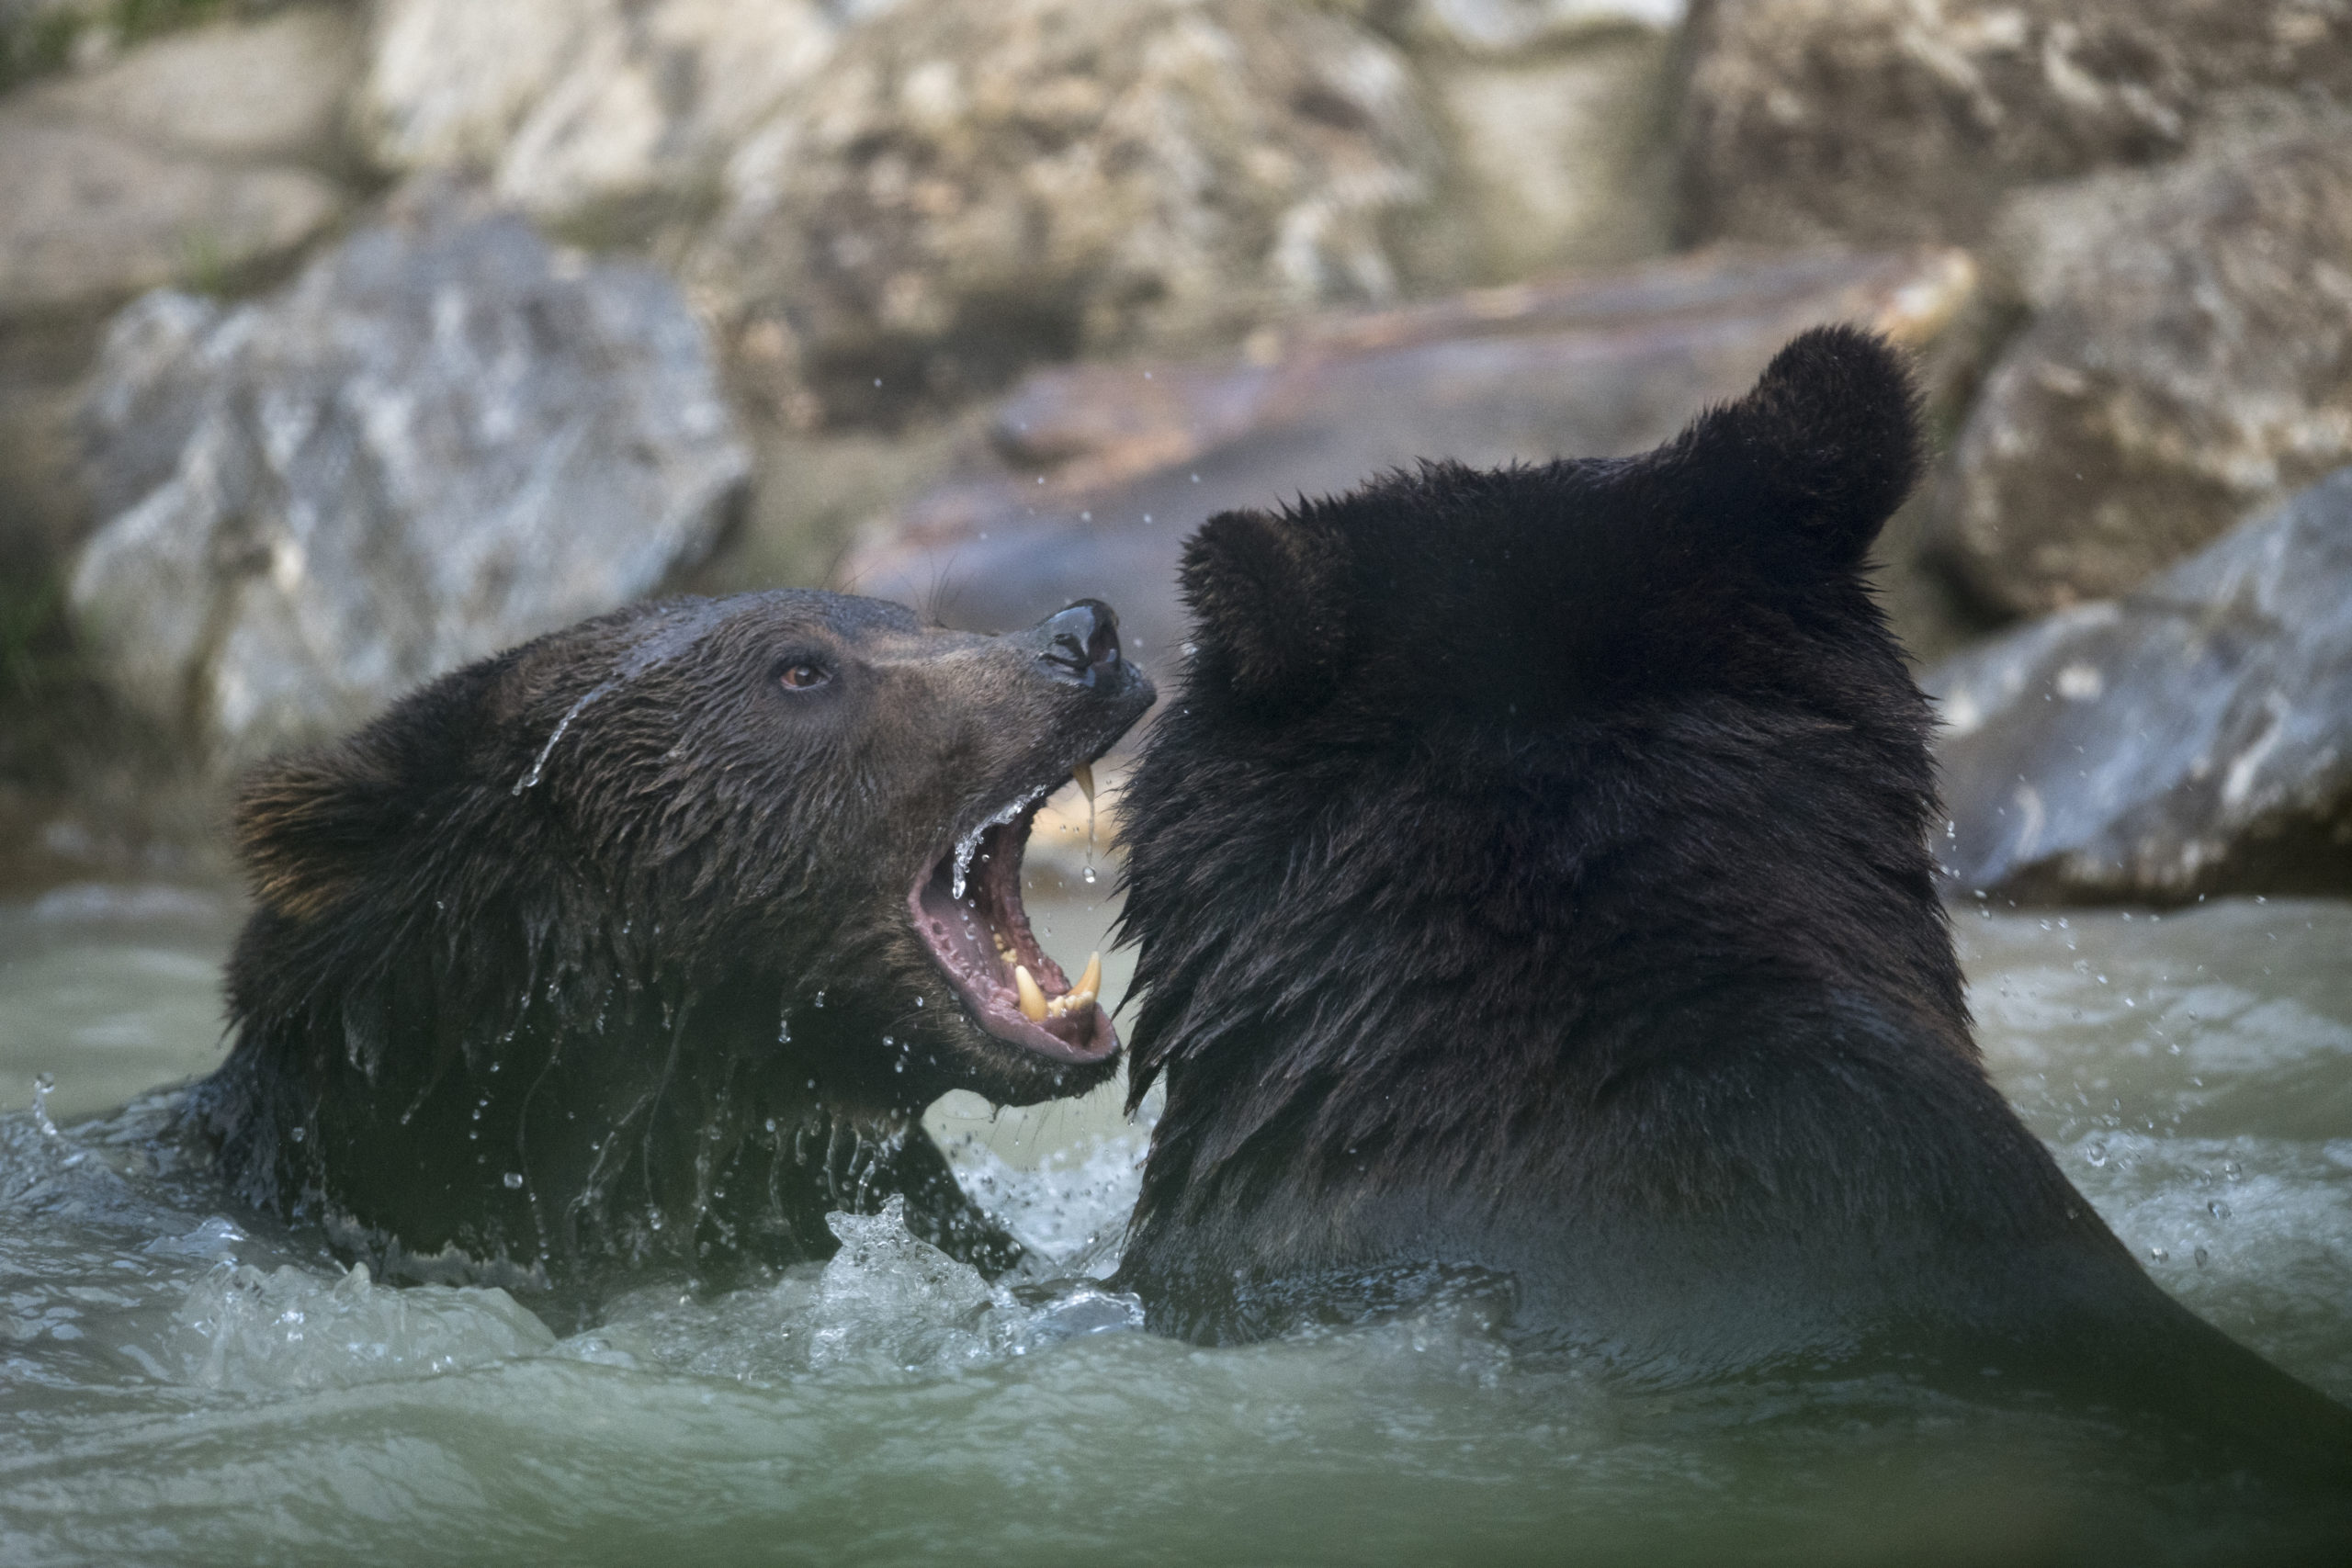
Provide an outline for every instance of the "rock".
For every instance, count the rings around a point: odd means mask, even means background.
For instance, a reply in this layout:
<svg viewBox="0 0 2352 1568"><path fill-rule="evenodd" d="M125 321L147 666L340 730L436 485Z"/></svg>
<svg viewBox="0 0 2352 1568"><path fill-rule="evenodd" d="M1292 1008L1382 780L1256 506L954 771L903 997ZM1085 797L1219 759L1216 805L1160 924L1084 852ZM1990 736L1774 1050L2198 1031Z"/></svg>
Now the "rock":
<svg viewBox="0 0 2352 1568"><path fill-rule="evenodd" d="M173 283L215 288L292 252L338 217L345 197L328 174L337 164L339 105L358 68L356 25L340 12L302 8L252 24L199 28L141 44L104 67L43 81L0 101L0 318L96 311L143 289Z"/></svg>
<svg viewBox="0 0 2352 1568"><path fill-rule="evenodd" d="M1511 460L1634 452L1664 439L1706 403L1741 391L1791 334L1822 321L1863 320L1917 347L1932 344L1972 299L1974 273L1963 253L1933 251L1900 255L1694 256L1609 275L1501 288L1400 310L1316 319L1257 344L1258 355L1210 362L1081 366L1035 374L994 412L990 450L968 454L957 477L877 526L840 573L861 591L929 605L950 625L1003 630L1084 594L1107 596L1120 609L1125 644L1154 674L1164 672L1184 629L1174 570L1182 537L1204 517L1232 507L1276 507L1294 495L1348 490L1382 468L1442 456L1486 467Z"/></svg>
<svg viewBox="0 0 2352 1568"><path fill-rule="evenodd" d="M746 471L700 331L674 288L653 270L551 250L517 217L483 210L447 188L428 186L320 258L278 295L234 310L166 291L140 299L114 322L85 413L92 492L119 508L83 549L71 581L73 610L96 667L121 698L218 765L344 730L429 676L649 592L705 552L720 530Z"/></svg>
<svg viewBox="0 0 2352 1568"><path fill-rule="evenodd" d="M738 143L760 126L784 96L803 84L830 60L839 28L833 15L860 8L804 0L387 0L377 7L373 51L357 114L373 157L395 170L471 163L488 170L499 197L550 222L582 222L624 203L661 194L689 199L705 196Z"/></svg>
<svg viewBox="0 0 2352 1568"><path fill-rule="evenodd" d="M1675 35L1659 28L1629 25L1628 11L1679 12L1677 5L1608 7L1616 26L1543 28L1535 24L1563 13L1590 15L1595 6L1458 5L1451 48L1430 48L1415 60L1448 145L1447 173L1437 200L1442 215L1408 227L1402 241L1407 269L1419 281L1498 282L1571 266L1615 265L1668 251L1674 223L1670 72ZM1524 35L1530 41L1511 48L1498 41Z"/></svg>
<svg viewBox="0 0 2352 1568"><path fill-rule="evenodd" d="M304 7L243 26L209 26L169 35L130 51L107 68L73 75L28 88L17 102L50 115L99 125L150 148L227 162L341 164L344 105L361 70L363 33L356 17L345 8Z"/></svg>
<svg viewBox="0 0 2352 1568"><path fill-rule="evenodd" d="M740 149L726 169L720 216L688 269L695 284L740 326L743 357L804 420L889 421L921 402L989 389L1029 360L1231 341L1254 325L1325 302L1388 299L1399 272L1385 227L1431 190L1438 152L1404 57L1344 17L1278 0L1002 0L991 6L896 6L842 34L830 65Z"/></svg>
<svg viewBox="0 0 2352 1568"><path fill-rule="evenodd" d="M296 248L332 220L342 207L342 194L317 175L288 167L239 168L155 151L96 127L47 120L35 105L0 104L0 315L66 311L96 306L158 284L218 280Z"/></svg>
<svg viewBox="0 0 2352 1568"><path fill-rule="evenodd" d="M1531 51L1588 39L1595 34L1634 28L1668 32L1683 22L1686 0L1405 0L1404 4L1386 6L1391 26L1416 42L1437 43L1467 52L1500 57L1521 56Z"/></svg>
<svg viewBox="0 0 2352 1568"><path fill-rule="evenodd" d="M1951 827L1943 856L1952 887L2025 900L2121 900L2172 903L2220 892L2352 892L2352 468L2344 468L2120 600L2081 604L2015 630L1940 667L1925 681L1946 722L1938 759Z"/></svg>
<svg viewBox="0 0 2352 1568"><path fill-rule="evenodd" d="M2321 0L1699 0L1690 17L1683 164L1691 237L1811 244L1832 237L1873 243L1975 240L2011 186L2164 159L2178 152L2232 95L2352 96L2352 9Z"/></svg>
<svg viewBox="0 0 2352 1568"><path fill-rule="evenodd" d="M2119 593L2352 457L2352 118L2266 140L2225 142L2165 171L2108 175L2018 197L2002 224L2003 243L2033 319L1996 364L1959 438L1936 499L1930 546L1976 596L2004 614L2033 613Z"/></svg>

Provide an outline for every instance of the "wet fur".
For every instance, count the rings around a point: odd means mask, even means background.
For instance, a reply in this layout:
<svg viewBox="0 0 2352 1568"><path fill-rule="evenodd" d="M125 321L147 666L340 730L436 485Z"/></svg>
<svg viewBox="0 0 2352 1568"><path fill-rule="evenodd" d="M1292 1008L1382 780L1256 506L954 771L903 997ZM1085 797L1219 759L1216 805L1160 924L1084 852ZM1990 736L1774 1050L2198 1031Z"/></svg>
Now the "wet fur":
<svg viewBox="0 0 2352 1568"><path fill-rule="evenodd" d="M575 1282L661 1262L711 1279L831 1252L824 1214L904 1194L911 1229L986 1269L1006 1267L1018 1248L967 1202L915 1118L945 1089L967 1086L1010 1104L1086 1089L1111 1066L1064 1067L992 1040L972 1025L907 924L906 893L959 830L1111 741L1149 702L1148 684L1084 688L1046 676L1022 634L992 639L923 628L900 606L817 592L778 592L622 610L453 673L405 699L345 742L263 767L244 785L235 824L258 904L228 966L236 1043L228 1064L192 1093L187 1113L240 1196L261 1210L323 1224L345 1253L407 1277ZM775 669L803 656L829 660L838 676L812 699L778 689Z"/></svg>
<svg viewBox="0 0 2352 1568"><path fill-rule="evenodd" d="M1931 718L1862 580L1865 551L1921 465L1917 406L1905 366L1875 337L1834 328L1792 342L1750 393L1645 456L1477 472L1436 463L1339 498L1211 519L1184 557L1197 650L1124 799L1127 938L1139 944L1131 1090L1167 1085L1118 1282L1141 1293L1155 1328L1204 1341L1245 1339L1358 1310L1403 1273L1508 1276L1517 1332L1651 1381L1900 1363L1981 1388L1987 1366L2030 1384L2131 1400L2352 1455L2352 1416L2226 1340L2158 1292L1989 1083L1979 1062L1926 840L1938 818L1928 747Z"/></svg>

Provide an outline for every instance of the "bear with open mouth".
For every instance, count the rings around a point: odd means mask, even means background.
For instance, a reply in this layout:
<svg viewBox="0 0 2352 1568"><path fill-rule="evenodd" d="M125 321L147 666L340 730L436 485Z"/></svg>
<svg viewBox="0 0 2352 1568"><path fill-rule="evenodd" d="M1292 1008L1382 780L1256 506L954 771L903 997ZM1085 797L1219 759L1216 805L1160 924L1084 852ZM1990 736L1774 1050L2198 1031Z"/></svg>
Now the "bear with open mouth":
<svg viewBox="0 0 2352 1568"><path fill-rule="evenodd" d="M341 743L265 764L243 784L234 825L257 904L228 964L232 1056L191 1092L183 1116L244 1201L323 1228L339 1251L397 1277L483 1279L537 1287L666 1262L708 1281L831 1253L829 1210L873 1211L899 1194L913 1232L991 1273L1016 1260L1018 1246L969 1203L917 1118L933 1099L959 1087L1012 1105L1086 1091L1114 1073L1120 1049L1091 960L1075 979L1038 946L1021 903L1021 860L1032 819L1046 795L1090 767L1152 703L1151 684L1122 654L1113 611L1084 600L1023 632L989 637L929 627L897 604L808 590L628 607L519 647L433 682Z"/></svg>
<svg viewBox="0 0 2352 1568"><path fill-rule="evenodd" d="M1986 1078L1932 864L1931 716L1866 585L1866 552L1917 477L1924 442L1908 370L1883 339L1832 327L1793 340L1749 392L1647 454L1478 471L1439 463L1278 513L1225 513L1188 541L1182 569L1196 648L1124 795L1125 937L1138 942L1130 1093L1166 1085L1117 1284L1140 1294L1152 1327L1214 1343L1363 1314L1441 1278L1504 1281L1514 1332L1652 1382L1878 1366L2162 1408L2252 1442L2304 1443L2351 1476L2352 1416L2194 1318L2156 1287Z"/></svg>

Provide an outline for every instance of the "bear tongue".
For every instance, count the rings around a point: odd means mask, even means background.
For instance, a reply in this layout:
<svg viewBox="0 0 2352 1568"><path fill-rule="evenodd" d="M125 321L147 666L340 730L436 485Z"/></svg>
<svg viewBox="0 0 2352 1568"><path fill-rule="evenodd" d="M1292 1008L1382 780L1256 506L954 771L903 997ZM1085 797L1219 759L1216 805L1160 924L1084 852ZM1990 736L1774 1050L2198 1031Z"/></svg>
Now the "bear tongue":
<svg viewBox="0 0 2352 1568"><path fill-rule="evenodd" d="M1016 1040L1023 1022L1078 1052L1090 1053L1105 1029L1096 1004L1101 984L1100 955L1094 953L1075 987L1034 939L1021 901L1019 888L1022 856L1033 810L1021 809L983 825L940 862L910 900L917 931L977 1012L1008 1026ZM1003 1036L1007 1031L991 1023L990 1032Z"/></svg>

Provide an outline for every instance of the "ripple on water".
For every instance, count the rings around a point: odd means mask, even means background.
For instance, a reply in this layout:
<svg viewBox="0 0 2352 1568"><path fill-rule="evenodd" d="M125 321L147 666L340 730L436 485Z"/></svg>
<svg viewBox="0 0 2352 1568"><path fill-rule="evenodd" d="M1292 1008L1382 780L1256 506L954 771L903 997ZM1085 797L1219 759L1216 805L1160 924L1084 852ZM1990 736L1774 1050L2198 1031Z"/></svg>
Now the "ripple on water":
<svg viewBox="0 0 2352 1568"><path fill-rule="evenodd" d="M1517 1357L1474 1302L1441 1303L1394 1323L1207 1351L1132 1332L1134 1304L1087 1280L1110 1268L1141 1141L1089 1109L1035 1112L1052 1147L1013 1146L1011 1115L946 1140L967 1186L1046 1261L1028 1275L990 1285L880 1216L838 1218L842 1252L754 1288L707 1298L673 1280L616 1297L595 1329L561 1339L503 1291L389 1288L221 1204L164 1134L169 1102L153 1097L99 1122L51 1132L23 1112L0 1120L0 1562L58 1562L732 1558L1066 1562L1148 1551L1170 1561L1867 1561L2103 1556L2149 1562L2290 1554L2311 1521L2195 1482L2150 1482L2126 1433L2047 1410L1964 1406L1889 1379L1627 1394L1592 1382L1578 1364ZM2352 1394L2351 906L2242 903L2184 915L1962 916L1973 994L1993 1071L2090 1198L2170 1290L2338 1396Z"/></svg>

